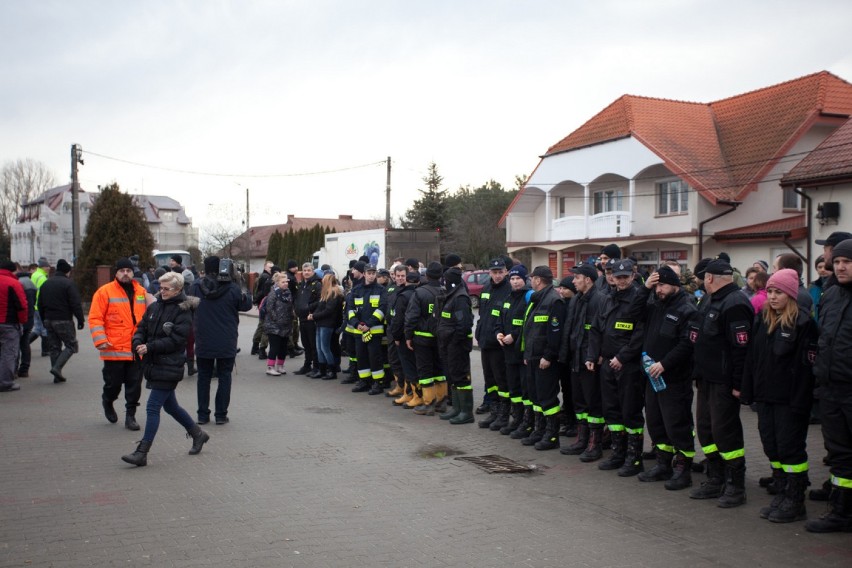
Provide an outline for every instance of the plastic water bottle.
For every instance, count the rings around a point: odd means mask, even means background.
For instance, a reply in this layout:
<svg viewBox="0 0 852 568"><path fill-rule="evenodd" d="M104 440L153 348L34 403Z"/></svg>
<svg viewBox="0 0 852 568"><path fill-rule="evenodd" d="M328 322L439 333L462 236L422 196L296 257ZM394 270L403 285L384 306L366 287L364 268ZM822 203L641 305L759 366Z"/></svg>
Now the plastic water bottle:
<svg viewBox="0 0 852 568"><path fill-rule="evenodd" d="M655 392L659 392L666 389L666 384L661 374L658 378L651 377L650 368L655 362L646 352L642 352L642 365L652 387Z"/></svg>

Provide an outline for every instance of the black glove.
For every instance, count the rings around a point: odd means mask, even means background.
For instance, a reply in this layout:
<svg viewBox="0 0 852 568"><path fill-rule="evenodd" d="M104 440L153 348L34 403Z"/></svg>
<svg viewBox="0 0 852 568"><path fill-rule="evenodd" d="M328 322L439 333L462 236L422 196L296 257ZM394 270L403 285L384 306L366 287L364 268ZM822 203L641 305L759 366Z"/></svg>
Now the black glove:
<svg viewBox="0 0 852 568"><path fill-rule="evenodd" d="M79 330L83 330L84 328L84 322L85 321L82 320L78 321L77 328Z"/></svg>

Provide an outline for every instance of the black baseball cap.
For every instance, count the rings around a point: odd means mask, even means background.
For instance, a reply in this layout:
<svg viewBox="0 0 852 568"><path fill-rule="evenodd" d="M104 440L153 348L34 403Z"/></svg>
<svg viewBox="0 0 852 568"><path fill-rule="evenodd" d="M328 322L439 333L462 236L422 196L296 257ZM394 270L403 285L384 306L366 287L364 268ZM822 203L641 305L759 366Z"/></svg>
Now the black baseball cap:
<svg viewBox="0 0 852 568"><path fill-rule="evenodd" d="M634 264L630 259L623 259L619 260L613 264L612 271L613 276L629 276L633 274L633 270Z"/></svg>
<svg viewBox="0 0 852 568"><path fill-rule="evenodd" d="M834 247L844 240L852 239L852 233L846 232L834 232L829 235L829 238L816 240L815 243L819 245L828 245Z"/></svg>
<svg viewBox="0 0 852 568"><path fill-rule="evenodd" d="M598 271L592 266L588 264L582 264L573 267L569 270L575 274L579 274L590 278L593 282L597 280L598 276Z"/></svg>
<svg viewBox="0 0 852 568"><path fill-rule="evenodd" d="M496 258L489 261L488 266L489 270L499 270L506 269L505 261L501 258Z"/></svg>

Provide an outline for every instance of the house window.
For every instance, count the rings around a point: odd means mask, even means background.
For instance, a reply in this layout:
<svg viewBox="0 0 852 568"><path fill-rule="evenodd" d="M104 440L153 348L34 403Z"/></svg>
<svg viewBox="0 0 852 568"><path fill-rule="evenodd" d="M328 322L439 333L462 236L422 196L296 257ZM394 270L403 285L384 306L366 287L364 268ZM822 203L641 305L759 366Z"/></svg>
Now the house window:
<svg viewBox="0 0 852 568"><path fill-rule="evenodd" d="M566 197L557 197L557 218L565 217L566 213Z"/></svg>
<svg viewBox="0 0 852 568"><path fill-rule="evenodd" d="M666 215L679 214L688 212L689 185L685 182L681 180L674 180L657 183L658 203L658 215Z"/></svg>
<svg viewBox="0 0 852 568"><path fill-rule="evenodd" d="M802 210L802 200L800 195L796 193L793 188L783 188L783 209L788 210Z"/></svg>
<svg viewBox="0 0 852 568"><path fill-rule="evenodd" d="M594 193L594 214L596 214L623 210L623 190L607 190L605 191L599 191Z"/></svg>

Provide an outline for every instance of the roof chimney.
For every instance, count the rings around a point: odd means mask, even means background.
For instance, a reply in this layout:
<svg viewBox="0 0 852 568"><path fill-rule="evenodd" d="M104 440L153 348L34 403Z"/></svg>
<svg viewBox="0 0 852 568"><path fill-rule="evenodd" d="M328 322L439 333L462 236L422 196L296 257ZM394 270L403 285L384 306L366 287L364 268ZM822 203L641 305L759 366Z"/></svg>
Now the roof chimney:
<svg viewBox="0 0 852 568"><path fill-rule="evenodd" d="M353 216L351 215L339 215L339 220L353 220Z"/></svg>

